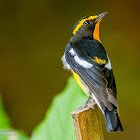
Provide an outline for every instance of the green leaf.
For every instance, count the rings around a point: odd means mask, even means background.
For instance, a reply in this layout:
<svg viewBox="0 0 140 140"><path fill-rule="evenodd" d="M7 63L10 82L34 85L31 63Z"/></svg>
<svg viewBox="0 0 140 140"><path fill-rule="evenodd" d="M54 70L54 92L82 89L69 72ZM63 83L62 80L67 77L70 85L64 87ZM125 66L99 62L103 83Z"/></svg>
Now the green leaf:
<svg viewBox="0 0 140 140"><path fill-rule="evenodd" d="M11 127L9 118L7 114L6 114L4 110L1 95L0 97L0 140L29 140L29 138L22 132L21 131L19 132L15 130Z"/></svg>
<svg viewBox="0 0 140 140"><path fill-rule="evenodd" d="M11 127L9 119L3 108L3 105L1 95L0 97L0 129L10 129Z"/></svg>
<svg viewBox="0 0 140 140"><path fill-rule="evenodd" d="M17 138L12 140L29 140L29 136L28 138L25 133L21 131L17 131Z"/></svg>
<svg viewBox="0 0 140 140"><path fill-rule="evenodd" d="M32 136L31 140L76 140L75 130L74 129L72 117L70 115L71 112L75 109L81 105L83 105L87 99L87 98L83 93L80 88L76 83L73 78L69 78L68 83L66 87L62 93L58 95L54 98L50 107L46 114L45 118L44 119L35 129L32 134Z"/></svg>
<svg viewBox="0 0 140 140"><path fill-rule="evenodd" d="M1 95L0 98L0 140L8 140L8 133L11 129L10 122L8 117L4 110Z"/></svg>

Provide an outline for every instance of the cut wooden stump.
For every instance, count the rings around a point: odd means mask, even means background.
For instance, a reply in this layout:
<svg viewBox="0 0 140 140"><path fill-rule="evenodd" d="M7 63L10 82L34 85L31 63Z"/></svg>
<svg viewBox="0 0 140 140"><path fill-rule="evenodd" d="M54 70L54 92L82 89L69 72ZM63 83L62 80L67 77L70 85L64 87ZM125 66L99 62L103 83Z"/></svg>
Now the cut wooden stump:
<svg viewBox="0 0 140 140"><path fill-rule="evenodd" d="M94 106L95 109L89 108L79 108L72 112L71 115L73 119L75 129L77 140L104 140L104 138L101 125L97 111L97 105L95 105L95 103L91 105L91 102L90 105L88 103L88 107L89 106Z"/></svg>

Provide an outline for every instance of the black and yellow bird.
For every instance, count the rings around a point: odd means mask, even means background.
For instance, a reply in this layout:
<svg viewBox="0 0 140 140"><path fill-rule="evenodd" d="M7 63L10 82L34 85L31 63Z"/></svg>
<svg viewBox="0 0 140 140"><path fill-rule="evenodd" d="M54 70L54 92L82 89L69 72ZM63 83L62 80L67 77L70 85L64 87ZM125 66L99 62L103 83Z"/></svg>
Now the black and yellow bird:
<svg viewBox="0 0 140 140"><path fill-rule="evenodd" d="M74 27L70 41L66 46L65 52L63 57L62 58L64 68L71 70L76 81L81 88L84 92L89 98L93 98L103 113L105 117L106 123L106 127L108 131L108 132L123 131L123 128L119 119L117 107L118 107L118 103L116 98L117 94L115 81L111 64L108 55L107 55L105 50L99 37L99 26L100 22L102 19L107 13L108 12L105 12L98 15L93 15L84 17L77 22Z"/></svg>

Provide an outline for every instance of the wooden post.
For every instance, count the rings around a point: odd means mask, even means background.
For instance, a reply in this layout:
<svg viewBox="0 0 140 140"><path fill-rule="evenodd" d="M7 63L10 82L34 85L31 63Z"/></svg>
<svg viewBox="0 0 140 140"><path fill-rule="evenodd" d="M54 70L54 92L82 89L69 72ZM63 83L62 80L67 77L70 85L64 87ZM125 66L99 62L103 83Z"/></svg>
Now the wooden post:
<svg viewBox="0 0 140 140"><path fill-rule="evenodd" d="M101 125L97 111L97 105L94 106L92 102L92 107L93 105L95 109L89 108L79 108L72 112L71 115L73 119L75 129L77 140L104 140L104 138Z"/></svg>

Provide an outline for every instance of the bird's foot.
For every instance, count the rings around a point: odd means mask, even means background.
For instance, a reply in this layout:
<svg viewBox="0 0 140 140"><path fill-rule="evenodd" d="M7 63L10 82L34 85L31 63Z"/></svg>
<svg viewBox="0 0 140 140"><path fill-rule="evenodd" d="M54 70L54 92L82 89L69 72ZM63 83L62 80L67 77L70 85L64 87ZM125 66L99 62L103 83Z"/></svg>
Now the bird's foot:
<svg viewBox="0 0 140 140"><path fill-rule="evenodd" d="M95 102L92 98L92 100L90 100L90 96L84 105L79 107L76 109L74 110L80 109L87 108L91 109L90 108L94 110L95 108L94 109Z"/></svg>
<svg viewBox="0 0 140 140"><path fill-rule="evenodd" d="M90 101L90 98L92 97L88 97L88 98L83 107L83 108L87 107L87 106Z"/></svg>
<svg viewBox="0 0 140 140"><path fill-rule="evenodd" d="M89 100L86 106L86 108L89 108L90 110L90 108L94 110L95 109L94 106L96 104L94 99L90 100Z"/></svg>

